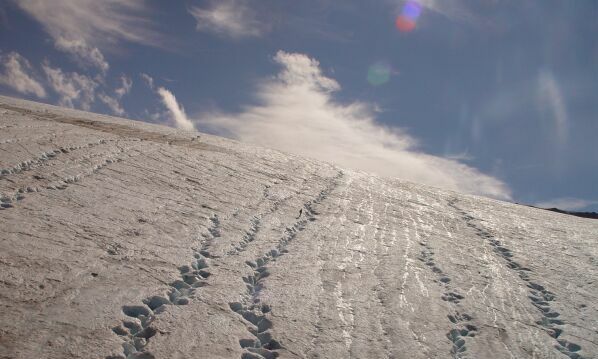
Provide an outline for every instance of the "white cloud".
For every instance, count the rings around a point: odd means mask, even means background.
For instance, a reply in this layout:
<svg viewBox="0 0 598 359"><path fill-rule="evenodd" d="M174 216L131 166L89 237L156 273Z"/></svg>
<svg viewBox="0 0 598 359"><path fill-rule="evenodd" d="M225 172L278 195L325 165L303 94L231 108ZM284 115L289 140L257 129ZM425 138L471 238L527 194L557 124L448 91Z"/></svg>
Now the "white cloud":
<svg viewBox="0 0 598 359"><path fill-rule="evenodd" d="M123 75L120 78L121 82L121 86L115 90L115 92L118 98L122 98L122 97L130 92L132 88L133 84L133 82L131 78L127 76Z"/></svg>
<svg viewBox="0 0 598 359"><path fill-rule="evenodd" d="M257 12L251 8L246 0L212 0L209 7L205 8L194 6L189 9L190 14L196 19L197 23L196 27L198 31L202 31L211 32L216 34L233 38L256 37L260 36L267 31L267 26L257 18Z"/></svg>
<svg viewBox="0 0 598 359"><path fill-rule="evenodd" d="M546 70L539 72L538 81L537 93L538 95L538 104L541 110L548 110L552 119L556 138L557 144L564 145L568 139L568 131L569 121L564 97L560 87L556 79L551 71Z"/></svg>
<svg viewBox="0 0 598 359"><path fill-rule="evenodd" d="M561 198L540 202L536 203L535 206L543 208L556 208L564 210L573 211L582 210L592 205L598 204L598 201L594 201L575 198L567 197L565 198Z"/></svg>
<svg viewBox="0 0 598 359"><path fill-rule="evenodd" d="M155 88L154 83L154 79L150 76L149 75L144 73L140 73L140 77L144 80L150 89L154 90Z"/></svg>
<svg viewBox="0 0 598 359"><path fill-rule="evenodd" d="M110 66L98 48L89 46L85 41L80 39L76 40L68 40L60 35L55 41L56 48L72 55L77 62L84 67L97 67L102 73L106 73Z"/></svg>
<svg viewBox="0 0 598 359"><path fill-rule="evenodd" d="M457 153L446 153L444 156L445 158L457 161L460 161L465 162L472 161L476 158L475 157L469 153L465 151Z"/></svg>
<svg viewBox="0 0 598 359"><path fill-rule="evenodd" d="M122 98L131 91L133 83L132 79L125 75L121 75L120 79L121 85L114 90L115 95L114 97L110 96L103 92L98 94L98 99L102 102L115 114L121 116L125 115L126 113L121 103Z"/></svg>
<svg viewBox="0 0 598 359"><path fill-rule="evenodd" d="M274 60L284 68L276 77L261 83L257 90L258 105L247 106L241 114L204 114L198 122L220 134L229 135L244 141L339 164L348 167L464 192L480 194L506 199L511 197L507 186L497 179L483 174L477 170L457 161L426 154L417 150L415 140L398 128L387 128L376 123L374 107L363 103L340 104L334 101L332 93L341 88L336 81L323 75L317 61L305 55L279 51Z"/></svg>
<svg viewBox="0 0 598 359"><path fill-rule="evenodd" d="M99 96L98 97L102 102L108 106L113 113L117 115L122 116L126 113L122 106L118 100L105 94L106 93L101 93L97 95Z"/></svg>
<svg viewBox="0 0 598 359"><path fill-rule="evenodd" d="M73 56L78 63L87 67L96 67L105 73L109 66L100 50L113 50L123 41L132 42L147 45L161 47L165 45L163 37L153 29L153 24L147 18L148 7L145 0L73 0L13 0L20 8L40 23L54 40L56 48Z"/></svg>
<svg viewBox="0 0 598 359"><path fill-rule="evenodd" d="M43 86L27 72L31 72L31 65L26 59L16 52L12 52L7 55L0 57L1 64L4 68L4 72L0 74L0 84L3 84L23 94L33 94L40 98L46 98L46 92Z"/></svg>
<svg viewBox="0 0 598 359"><path fill-rule="evenodd" d="M183 107L179 105L175 97L171 92L161 86L156 92L161 96L163 103L169 111L171 118L174 122L177 128L188 130L194 130L194 126L192 122L188 119Z"/></svg>
<svg viewBox="0 0 598 359"><path fill-rule="evenodd" d="M42 67L47 77L49 83L52 88L60 97L59 105L73 108L77 107L85 110L89 110L91 105L95 100L95 91L99 84L89 77L75 72L69 73L65 73L59 68L52 68L48 63L44 63Z"/></svg>

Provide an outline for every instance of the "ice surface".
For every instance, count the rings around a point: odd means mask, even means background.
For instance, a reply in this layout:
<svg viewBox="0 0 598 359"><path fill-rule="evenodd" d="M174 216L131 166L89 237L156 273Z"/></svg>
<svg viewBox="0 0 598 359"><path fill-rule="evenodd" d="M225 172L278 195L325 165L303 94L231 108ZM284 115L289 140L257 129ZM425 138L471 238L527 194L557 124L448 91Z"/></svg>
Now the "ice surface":
<svg viewBox="0 0 598 359"><path fill-rule="evenodd" d="M528 358L598 358L598 221L579 218L342 169L328 164L207 135L0 97L0 358Z"/></svg>

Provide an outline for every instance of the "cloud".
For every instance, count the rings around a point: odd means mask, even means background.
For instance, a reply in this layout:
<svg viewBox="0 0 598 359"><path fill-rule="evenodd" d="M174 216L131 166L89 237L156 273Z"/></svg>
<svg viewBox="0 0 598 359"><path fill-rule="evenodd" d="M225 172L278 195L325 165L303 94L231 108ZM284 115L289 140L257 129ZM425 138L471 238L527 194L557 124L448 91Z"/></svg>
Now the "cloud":
<svg viewBox="0 0 598 359"><path fill-rule="evenodd" d="M473 16L462 3L461 1L457 0L419 0L418 2L424 7L432 11L436 12L454 20L471 20Z"/></svg>
<svg viewBox="0 0 598 359"><path fill-rule="evenodd" d="M198 31L211 32L215 34L232 38L258 37L264 34L267 30L267 26L262 22L257 19L257 13L248 4L247 0L212 0L207 8L201 8L193 5L188 12L196 19L197 23L196 27Z"/></svg>
<svg viewBox="0 0 598 359"><path fill-rule="evenodd" d="M444 156L445 158L457 161L460 161L465 162L472 161L476 158L475 157L469 153L465 151L457 153L446 153Z"/></svg>
<svg viewBox="0 0 598 359"><path fill-rule="evenodd" d="M558 208L564 210L572 211L583 210L583 209L593 205L598 204L598 201L594 201L569 197L565 197L536 203L535 206L543 208Z"/></svg>
<svg viewBox="0 0 598 359"><path fill-rule="evenodd" d="M102 102L115 114L121 116L125 115L126 113L121 103L122 98L130 92L132 88L133 82L131 78L122 74L120 78L121 85L114 90L115 97L110 96L103 92L98 95L98 99Z"/></svg>
<svg viewBox="0 0 598 359"><path fill-rule="evenodd" d="M104 93L99 93L98 97L102 102L108 106L113 113L117 115L122 116L126 113L119 101L118 99L109 96Z"/></svg>
<svg viewBox="0 0 598 359"><path fill-rule="evenodd" d="M121 82L121 86L115 90L115 92L118 98L122 98L122 97L130 92L132 88L133 82L131 78L127 76L123 75L120 78Z"/></svg>
<svg viewBox="0 0 598 359"><path fill-rule="evenodd" d="M71 54L76 61L78 63L83 67L94 67L99 69L102 73L106 73L109 68L109 63L105 60L103 55L97 47L92 47L88 45L82 40L68 40L63 37L58 37L55 42L56 48L67 53Z"/></svg>
<svg viewBox="0 0 598 359"><path fill-rule="evenodd" d="M163 47L165 42L162 36L153 29L153 24L145 16L148 11L145 0L73 0L13 0L20 8L40 23L54 40L56 48L72 55L79 64L88 67L96 67L105 72L109 66L100 50L113 50L120 43L124 41L159 47Z"/></svg>
<svg viewBox="0 0 598 359"><path fill-rule="evenodd" d="M400 129L381 126L375 122L375 106L359 102L344 104L334 101L332 94L340 89L340 85L333 79L327 77L321 72L318 61L302 54L279 51L273 59L282 67L282 71L275 77L259 84L256 93L258 104L245 107L243 112L237 114L209 113L201 115L197 123L217 133L227 135L244 141L339 164L343 166L455 190L505 199L510 198L509 189L498 179L482 174L477 170L457 161L426 154L419 151L415 140Z"/></svg>
<svg viewBox="0 0 598 359"><path fill-rule="evenodd" d="M77 107L86 110L90 110L91 105L95 100L95 91L99 84L89 77L75 72L69 73L65 73L59 68L52 68L46 61L42 66L51 87L60 97L59 105L73 108Z"/></svg>
<svg viewBox="0 0 598 359"><path fill-rule="evenodd" d="M480 27L484 27L491 26L489 19L482 16L473 7L474 3L477 7L484 6L492 6L493 2L483 2L477 3L464 0L414 0L418 3L427 11L438 14L452 21L463 23ZM398 14L408 0L387 0L388 3L395 7Z"/></svg>
<svg viewBox="0 0 598 359"><path fill-rule="evenodd" d="M144 73L140 73L140 77L144 80L150 89L154 90L155 88L154 83L154 79L150 76L149 75Z"/></svg>
<svg viewBox="0 0 598 359"><path fill-rule="evenodd" d="M169 111L171 118L174 122L177 128L188 130L195 130L193 123L188 119L183 107L179 105L174 95L169 91L162 87L157 88L157 92L161 97L163 103Z"/></svg>
<svg viewBox="0 0 598 359"><path fill-rule="evenodd" d="M542 70L538 76L537 92L538 100L538 105L541 110L548 111L553 122L554 130L558 145L565 145L568 139L568 129L569 123L567 110L564 97L560 87L552 72L547 70Z"/></svg>
<svg viewBox="0 0 598 359"><path fill-rule="evenodd" d="M144 73L140 73L140 77L144 80L150 89L160 96L162 103L166 108L167 112L160 111L153 113L147 113L151 119L151 122L161 122L164 117L168 116L170 120L175 127L186 130L195 130L195 127L193 123L187 116L183 106L179 104L172 92L162 87L155 88L154 79L149 75Z"/></svg>
<svg viewBox="0 0 598 359"><path fill-rule="evenodd" d="M523 78L508 86L502 85L484 101L479 101L475 114L472 118L471 127L472 138L476 141L481 141L483 133L493 128L498 131L509 131L510 139L516 137L517 141L528 140L524 136L522 129L529 124L535 125L535 135L541 138L555 150L553 156L557 156L552 164L559 167L562 161L561 155L565 154L564 147L569 142L570 132L570 120L567 102L576 100L575 96L579 96L582 92L583 82L576 79L568 79L559 82L552 72L548 70L543 70L533 74L528 78ZM509 127L505 124L510 121Z"/></svg>
<svg viewBox="0 0 598 359"><path fill-rule="evenodd" d="M46 98L46 92L43 86L28 73L32 69L30 64L26 59L16 52L12 52L7 55L0 57L1 64L4 68L4 72L0 74L0 84L3 84L23 94L32 94L40 98Z"/></svg>

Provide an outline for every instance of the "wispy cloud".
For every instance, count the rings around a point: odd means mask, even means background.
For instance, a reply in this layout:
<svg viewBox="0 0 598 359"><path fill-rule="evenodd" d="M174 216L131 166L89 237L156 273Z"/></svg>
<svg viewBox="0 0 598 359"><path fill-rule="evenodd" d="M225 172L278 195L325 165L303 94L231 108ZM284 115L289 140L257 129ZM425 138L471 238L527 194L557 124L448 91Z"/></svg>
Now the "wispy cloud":
<svg viewBox="0 0 598 359"><path fill-rule="evenodd" d="M40 23L54 40L56 48L73 56L78 63L85 66L96 67L105 72L109 66L100 50L112 50L120 43L124 41L159 47L164 46L165 42L161 34L154 30L152 23L147 18L148 8L145 0L79 0L75 1L67 0L13 0L20 8Z"/></svg>
<svg viewBox="0 0 598 359"><path fill-rule="evenodd" d="M148 86L151 90L153 90L155 89L154 82L154 78L149 75L144 73L140 73L140 76L142 79Z"/></svg>
<svg viewBox="0 0 598 359"><path fill-rule="evenodd" d="M475 169L456 161L423 153L418 150L414 139L398 128L387 128L376 123L374 106L362 103L338 104L332 94L341 88L335 80L325 76L322 72L317 61L303 54L280 52L273 58L283 69L275 78L261 82L256 93L259 105L247 106L242 113L235 114L213 113L203 114L198 123L218 133L232 136L246 142L262 145L339 164L344 166L465 192L481 194L499 198L510 198L509 190L506 185L497 179L483 174Z"/></svg>
<svg viewBox="0 0 598 359"><path fill-rule="evenodd" d="M75 60L79 64L83 67L94 67L99 69L102 73L106 73L109 69L109 65L100 51L97 47L91 47L82 40L68 40L63 37L58 37L55 42L55 45L57 49L70 54Z"/></svg>
<svg viewBox="0 0 598 359"><path fill-rule="evenodd" d="M119 100L113 97L109 96L102 92L102 93L98 94L98 96L99 100L103 102L113 113L117 115L122 116L126 113Z"/></svg>
<svg viewBox="0 0 598 359"><path fill-rule="evenodd" d="M106 87L103 81L103 77L95 78L75 72L65 72L60 68L51 66L48 61L44 61L41 67L46 77L46 85L59 96L58 105L74 108L80 108L86 110L90 110L93 103L98 99L105 104L115 114L122 116L126 113L119 101L132 89L132 80L123 74L120 78L120 85L114 91L114 96L107 95L104 91L97 93L101 89ZM16 52L12 52L6 55L0 56L0 65L5 69L0 75L0 84L7 86L23 94L33 94L41 98L46 98L48 94L42 82L35 79L32 74L34 70L28 60Z"/></svg>
<svg viewBox="0 0 598 359"><path fill-rule="evenodd" d="M598 204L598 201L587 200L583 199L567 197L565 198L559 198L551 200L539 202L534 205L542 208L556 208L564 210L575 211L582 210L590 206Z"/></svg>
<svg viewBox="0 0 598 359"><path fill-rule="evenodd" d="M65 73L59 68L53 68L46 61L42 66L47 78L49 84L54 91L60 96L59 103L61 106L65 106L73 108L81 108L85 110L90 110L91 105L95 100L95 96L96 88L100 85L90 77L75 72Z"/></svg>
<svg viewBox="0 0 598 359"><path fill-rule="evenodd" d="M147 110L147 114L151 120L151 122L160 122L164 123L166 118L169 125L173 125L178 128L186 130L195 130L194 124L188 117L182 105L181 106L172 92L163 87L156 87L153 77L145 73L140 73L140 76L150 89L160 97L162 104L166 109L167 111L158 110L157 112L151 113Z"/></svg>
<svg viewBox="0 0 598 359"><path fill-rule="evenodd" d="M553 123L556 138L558 145L565 145L568 139L568 130L569 124L567 110L565 100L559 84L551 71L547 70L542 70L538 76L538 85L537 89L538 99L538 105L541 110L548 110L550 116Z"/></svg>
<svg viewBox="0 0 598 359"><path fill-rule="evenodd" d="M476 158L471 154L469 152L463 151L464 152L454 153L448 153L444 154L445 158L457 161L466 162L472 161Z"/></svg>
<svg viewBox="0 0 598 359"><path fill-rule="evenodd" d="M46 98L46 92L42 84L35 79L33 77L30 73L32 69L29 61L14 51L8 54L0 57L0 62L5 71L0 74L0 83L9 87L23 94L32 94L40 98Z"/></svg>
<svg viewBox="0 0 598 359"><path fill-rule="evenodd" d="M469 8L464 0L414 0L418 3L427 11L433 12L441 15L451 20L478 25L482 24L482 19ZM386 0L390 5L395 7L397 12L400 12L400 10L408 0Z"/></svg>
<svg viewBox="0 0 598 359"><path fill-rule="evenodd" d="M126 113L121 103L122 98L130 92L133 86L133 82L131 78L122 74L119 79L121 84L114 91L114 96L108 95L104 92L99 93L97 97L102 102L115 114L121 116L125 115Z"/></svg>
<svg viewBox="0 0 598 359"><path fill-rule="evenodd" d="M476 19L472 12L468 10L461 0L419 0L418 2L424 7L432 11L436 12L454 20L470 21L474 21Z"/></svg>
<svg viewBox="0 0 598 359"><path fill-rule="evenodd" d="M481 141L483 132L492 127L501 131L522 126L519 122L532 122L536 128L535 136L541 136L544 141L552 146L556 152L563 154L564 146L569 142L570 120L567 106L567 102L576 98L572 96L578 95L583 83L576 79L560 82L551 70L542 70L536 74L532 74L529 78L524 78L512 84L498 87L496 92L492 93L487 100L480 102L471 123L472 138L476 141ZM511 126L505 126L507 122L511 122ZM560 160L553 162L556 166ZM516 136L522 136L518 132Z"/></svg>
<svg viewBox="0 0 598 359"><path fill-rule="evenodd" d="M175 96L168 90L162 87L157 88L157 92L160 96L164 105L169 111L171 120L173 120L176 127L181 129L188 130L194 130L194 126L192 122L188 119L184 109L177 101Z"/></svg>
<svg viewBox="0 0 598 359"><path fill-rule="evenodd" d="M219 0L215 1L210 1L208 6L204 8L193 6L189 9L189 13L196 19L197 23L196 27L198 31L212 32L218 35L234 38L257 37L262 35L267 31L268 27L262 22L258 20L257 13L246 0Z"/></svg>
<svg viewBox="0 0 598 359"><path fill-rule="evenodd" d="M121 86L115 90L116 95L120 98L127 94L131 91L133 84L133 82L131 78L127 76L123 75L120 77L121 85Z"/></svg>

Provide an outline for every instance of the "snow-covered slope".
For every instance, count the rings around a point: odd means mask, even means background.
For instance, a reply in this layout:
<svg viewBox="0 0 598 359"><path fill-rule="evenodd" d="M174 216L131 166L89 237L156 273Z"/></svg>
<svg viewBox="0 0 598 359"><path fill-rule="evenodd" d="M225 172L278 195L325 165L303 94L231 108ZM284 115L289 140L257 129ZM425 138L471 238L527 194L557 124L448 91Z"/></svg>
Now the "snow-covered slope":
<svg viewBox="0 0 598 359"><path fill-rule="evenodd" d="M598 358L598 222L341 169L331 165L216 137L1 97L0 102L0 277L0 358L362 358Z"/></svg>

